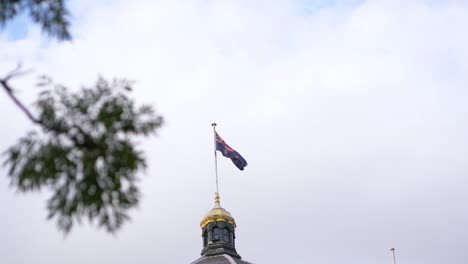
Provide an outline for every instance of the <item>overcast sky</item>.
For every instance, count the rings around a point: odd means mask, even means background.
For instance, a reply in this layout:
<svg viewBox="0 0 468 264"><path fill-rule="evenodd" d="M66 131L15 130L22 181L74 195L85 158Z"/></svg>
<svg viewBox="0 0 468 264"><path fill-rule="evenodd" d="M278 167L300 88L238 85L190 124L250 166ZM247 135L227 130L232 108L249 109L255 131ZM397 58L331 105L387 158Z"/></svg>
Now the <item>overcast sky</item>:
<svg viewBox="0 0 468 264"><path fill-rule="evenodd" d="M202 246L200 220L213 205L214 183L212 122L218 122L218 133L249 162L248 167L242 173L227 158L219 157L221 203L237 220L237 250L244 259L257 263L391 264L390 248L395 246L398 264L465 264L468 256L468 1L405 0L347 1L255 1L249 0L229 1L103 1L69 1L74 41L60 43L41 35L40 29L20 17L0 33L0 74L5 75L19 61L36 72L13 82L21 99L30 103L39 89L33 85L38 74L49 74L58 82L74 88L92 84L99 74L107 78L124 77L137 81L133 95L138 103L152 103L167 121L157 136L140 141L150 166L140 180L143 196L139 208L131 212L132 220L115 237L88 224L76 227L66 238L57 230L55 222L46 220L45 202L50 193L20 194L10 187L5 168L0 169L0 260L1 264L189 263L199 257ZM2 91L0 97L0 120L4 121L0 134L0 150L4 150L33 126Z"/></svg>

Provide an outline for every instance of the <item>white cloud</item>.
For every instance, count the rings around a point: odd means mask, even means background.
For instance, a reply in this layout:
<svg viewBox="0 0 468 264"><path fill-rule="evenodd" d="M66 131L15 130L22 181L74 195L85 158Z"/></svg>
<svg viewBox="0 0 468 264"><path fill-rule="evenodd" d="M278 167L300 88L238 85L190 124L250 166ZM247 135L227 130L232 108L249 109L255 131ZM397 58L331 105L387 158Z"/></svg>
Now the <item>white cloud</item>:
<svg viewBox="0 0 468 264"><path fill-rule="evenodd" d="M115 239L88 227L76 229L64 242L51 223L46 222L41 199L18 198L6 186L0 197L12 218L31 218L29 224L2 220L0 232L8 234L0 242L10 263L48 262L179 263L194 261L202 247L197 223L211 205L213 185L211 122L217 120L222 136L248 160L250 166L240 175L227 159L220 159L222 203L236 218L239 225L237 248L242 257L260 263L308 263L311 258L320 263L383 263L389 260L388 248L396 247L401 261L416 263L461 263L468 257L463 250L468 215L462 201L468 198L463 188L467 183L467 126L468 36L465 32L468 6L465 1L379 1L331 3L310 11L315 2L191 1L124 1L114 4L76 1L70 4L76 18L73 28L75 39L70 44L47 41L34 29L24 40L10 41L0 36L0 71L5 72L19 61L72 87L91 83L99 73L107 77L126 77L137 80L136 101L154 103L168 121L158 137L145 141L150 167L141 183L145 196L131 223ZM8 121L9 129L1 132L0 148L4 149L28 128L27 121L5 96L0 96L1 119ZM16 82L27 102L34 99L27 84L35 82L32 77ZM44 240L37 241L36 230L43 230Z"/></svg>

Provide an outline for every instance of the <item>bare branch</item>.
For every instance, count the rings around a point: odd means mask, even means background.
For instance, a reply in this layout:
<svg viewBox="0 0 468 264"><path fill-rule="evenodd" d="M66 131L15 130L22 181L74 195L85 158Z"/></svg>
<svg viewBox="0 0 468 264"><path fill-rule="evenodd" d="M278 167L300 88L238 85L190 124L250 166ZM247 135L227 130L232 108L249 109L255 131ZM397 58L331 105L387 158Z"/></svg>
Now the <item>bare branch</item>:
<svg viewBox="0 0 468 264"><path fill-rule="evenodd" d="M19 75L23 72L19 72L18 67L3 79L0 79L0 83L6 92L13 101L27 116L32 122L36 124L43 125L41 121L34 117L30 111L21 103L15 95L14 96L13 90L9 84L8 85L8 80Z"/></svg>
<svg viewBox="0 0 468 264"><path fill-rule="evenodd" d="M13 78L18 77L22 75L28 74L34 71L32 69L26 70L21 71L22 65L21 63L18 63L16 67L16 68L6 75L7 76L2 79L5 82L7 82Z"/></svg>

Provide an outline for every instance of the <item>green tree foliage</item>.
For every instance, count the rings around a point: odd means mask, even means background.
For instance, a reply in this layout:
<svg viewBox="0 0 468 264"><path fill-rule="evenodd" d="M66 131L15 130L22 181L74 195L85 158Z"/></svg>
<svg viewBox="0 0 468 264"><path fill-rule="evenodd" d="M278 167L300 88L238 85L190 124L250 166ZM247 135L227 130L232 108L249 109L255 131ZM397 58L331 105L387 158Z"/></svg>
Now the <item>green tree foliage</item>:
<svg viewBox="0 0 468 264"><path fill-rule="evenodd" d="M41 26L42 30L50 36L58 38L60 40L67 40L71 39L71 35L69 31L69 13L66 8L63 0L0 0L0 26L4 26L8 20L12 19L23 12L27 12L33 21Z"/></svg>
<svg viewBox="0 0 468 264"><path fill-rule="evenodd" d="M130 91L132 84L125 80L117 80L110 82L100 78L93 88L84 88L77 92L71 92L59 85L52 90L43 91L35 104L37 111L37 118L22 105L18 104L32 121L41 128L40 133L33 131L20 138L18 142L6 151L7 158L5 163L8 167L12 185L23 192L47 189L53 193L46 203L50 218L57 218L58 228L68 233L76 221L87 218L92 222L95 218L98 224L110 232L116 231L129 218L128 210L136 206L139 200L139 193L136 183L136 173L146 167L144 155L136 146L136 138L141 135L147 136L155 132L162 124L162 117L156 114L152 106L144 105L137 107L127 95ZM8 91L12 97L13 91Z"/></svg>
<svg viewBox="0 0 468 264"><path fill-rule="evenodd" d="M127 95L131 90L132 84L125 80L106 81L101 77L93 87L83 89L78 92L71 92L59 85L40 94L35 105L37 113L33 113L19 101L9 83L11 79L24 73L18 68L0 80L0 86L18 107L41 130L29 132L5 152L6 158L5 164L8 168L12 186L22 192L27 192L48 189L52 194L47 202L48 217L57 219L59 229L66 233L70 231L74 224L86 218L110 232L116 232L129 217L128 210L137 206L139 199L139 190L137 184L137 173L146 167L144 155L137 147L136 141L139 136L147 136L154 133L163 123L162 117L156 114L151 106L143 106L137 107ZM69 13L66 8L64 0L0 0L0 26L5 26L7 22L22 13L28 13L34 22L42 27L43 32L60 40L70 40L69 23ZM44 77L41 84L50 84L50 79Z"/></svg>

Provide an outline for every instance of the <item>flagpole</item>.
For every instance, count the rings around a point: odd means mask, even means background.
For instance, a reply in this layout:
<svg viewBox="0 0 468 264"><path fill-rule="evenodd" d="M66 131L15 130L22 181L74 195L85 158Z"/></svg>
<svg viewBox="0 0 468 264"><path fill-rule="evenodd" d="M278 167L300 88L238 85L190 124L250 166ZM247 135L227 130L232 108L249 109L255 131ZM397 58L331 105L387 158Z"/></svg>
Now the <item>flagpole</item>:
<svg viewBox="0 0 468 264"><path fill-rule="evenodd" d="M396 264L395 252L395 248L391 248L390 251L392 252L393 260L393 264Z"/></svg>
<svg viewBox="0 0 468 264"><path fill-rule="evenodd" d="M217 161L216 143L216 123L212 123L214 135L214 149L215 163L215 167L216 185L216 194L219 196L218 176Z"/></svg>

